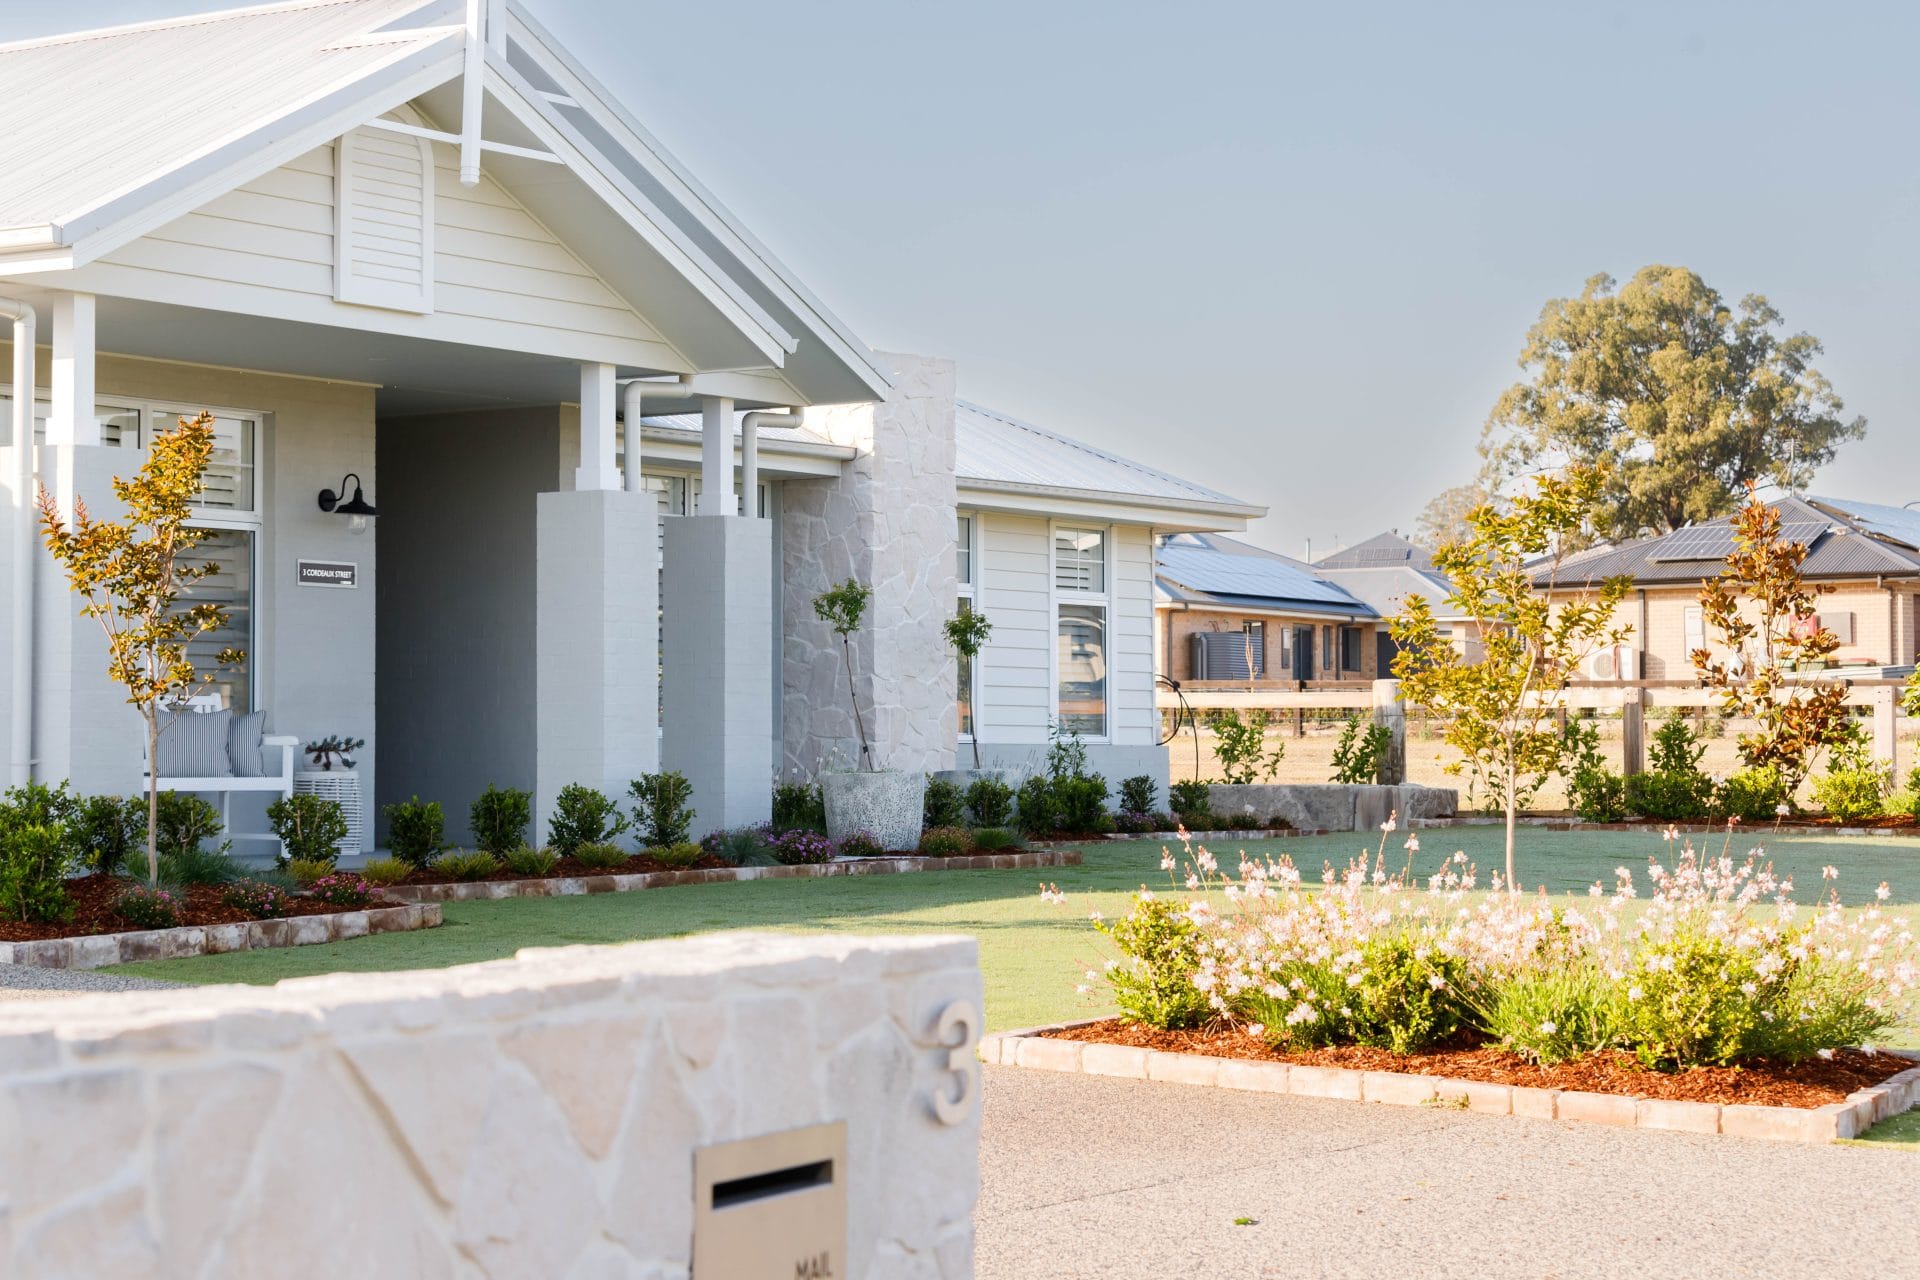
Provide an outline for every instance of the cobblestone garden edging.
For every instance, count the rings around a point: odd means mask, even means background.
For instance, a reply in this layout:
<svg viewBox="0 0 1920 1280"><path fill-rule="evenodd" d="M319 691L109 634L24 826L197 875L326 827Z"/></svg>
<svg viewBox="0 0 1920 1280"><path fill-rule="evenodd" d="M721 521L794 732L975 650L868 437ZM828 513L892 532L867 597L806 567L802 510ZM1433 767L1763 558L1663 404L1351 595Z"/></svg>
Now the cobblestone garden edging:
<svg viewBox="0 0 1920 1280"><path fill-rule="evenodd" d="M821 864L699 869L630 874L386 886L383 891L388 897L411 902L497 900L524 897L548 897L627 892L674 886L759 880L966 870L1042 869L1081 865L1082 857L1077 849L1041 849L1015 853L978 854L949 857L906 856L839 860Z"/></svg>
<svg viewBox="0 0 1920 1280"><path fill-rule="evenodd" d="M1920 1067L1908 1068L1879 1085L1850 1094L1845 1101L1811 1109L1637 1098L1624 1095L1507 1085L1442 1077L1164 1052L1140 1047L1084 1042L1044 1034L1090 1024L1081 1021L984 1036L979 1047L982 1061L994 1065L1393 1105L1455 1108L1484 1113L1814 1144L1855 1137L1875 1124L1920 1104ZM1908 1061L1920 1055L1883 1050Z"/></svg>
<svg viewBox="0 0 1920 1280"><path fill-rule="evenodd" d="M442 909L436 902L407 904L286 918L82 936L0 944L0 963L60 969L93 969L116 964L326 943L373 935L431 928L442 924Z"/></svg>

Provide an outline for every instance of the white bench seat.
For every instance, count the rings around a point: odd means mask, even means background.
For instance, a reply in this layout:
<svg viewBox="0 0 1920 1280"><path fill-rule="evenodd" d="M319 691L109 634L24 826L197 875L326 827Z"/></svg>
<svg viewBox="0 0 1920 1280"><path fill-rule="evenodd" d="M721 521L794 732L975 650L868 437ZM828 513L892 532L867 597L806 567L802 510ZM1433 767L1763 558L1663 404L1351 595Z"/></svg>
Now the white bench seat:
<svg viewBox="0 0 1920 1280"><path fill-rule="evenodd" d="M295 758L302 742L297 736L267 735L262 738L263 751L271 758L277 752L277 771L263 776L242 776L236 775L159 777L157 785L158 790L195 794L217 795L219 813L223 831L229 840L269 840L284 853L280 840L270 831L262 833L233 833L230 821L230 798L233 793L269 794L287 798L292 796ZM195 698L189 702L187 713L216 709ZM152 776L150 762L145 774L149 780Z"/></svg>

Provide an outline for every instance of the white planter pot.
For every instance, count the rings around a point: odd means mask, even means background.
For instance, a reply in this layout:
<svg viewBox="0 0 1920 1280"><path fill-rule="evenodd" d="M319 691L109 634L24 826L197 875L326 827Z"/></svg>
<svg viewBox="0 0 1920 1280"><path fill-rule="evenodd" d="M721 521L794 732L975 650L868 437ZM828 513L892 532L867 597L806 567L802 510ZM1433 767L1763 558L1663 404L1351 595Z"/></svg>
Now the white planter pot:
<svg viewBox="0 0 1920 1280"><path fill-rule="evenodd" d="M342 856L358 856L363 850L364 826L359 775L353 770L296 770L293 779L294 794L312 794L341 803L348 835L335 846Z"/></svg>
<svg viewBox="0 0 1920 1280"><path fill-rule="evenodd" d="M863 830L872 835L888 852L917 850L921 833L925 783L923 774L889 770L883 771L827 773L822 780L829 837L837 842L852 832Z"/></svg>

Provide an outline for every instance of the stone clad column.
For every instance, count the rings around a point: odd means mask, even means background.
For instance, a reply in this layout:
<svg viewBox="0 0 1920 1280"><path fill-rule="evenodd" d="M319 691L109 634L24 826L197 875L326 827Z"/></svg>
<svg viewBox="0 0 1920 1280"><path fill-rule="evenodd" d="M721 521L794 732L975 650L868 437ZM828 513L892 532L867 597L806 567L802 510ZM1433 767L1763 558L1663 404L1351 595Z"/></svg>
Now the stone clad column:
<svg viewBox="0 0 1920 1280"><path fill-rule="evenodd" d="M840 641L812 612L817 593L852 576L873 589L867 627L854 640L860 702L878 768L931 772L954 767L956 730L956 661L944 635L944 623L956 610L955 364L947 359L885 353L897 383L883 403L807 410L807 428L860 451L837 479L785 483L782 508L783 612L783 771L812 778L826 761L850 768L859 758Z"/></svg>
<svg viewBox="0 0 1920 1280"><path fill-rule="evenodd" d="M658 520L653 495L617 489L590 489L537 495L535 828L528 836L535 845L544 842L555 796L569 782L590 785L623 803L631 780L658 768L657 556Z"/></svg>

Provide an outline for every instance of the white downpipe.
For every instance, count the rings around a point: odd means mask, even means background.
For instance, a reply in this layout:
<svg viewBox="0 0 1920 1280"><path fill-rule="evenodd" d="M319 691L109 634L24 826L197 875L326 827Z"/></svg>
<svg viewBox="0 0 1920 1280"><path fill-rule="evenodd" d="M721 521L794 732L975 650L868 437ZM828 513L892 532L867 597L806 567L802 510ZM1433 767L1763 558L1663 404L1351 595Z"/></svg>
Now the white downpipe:
<svg viewBox="0 0 1920 1280"><path fill-rule="evenodd" d="M623 415L623 433L625 490L638 493L643 489L641 460L642 438L643 396L669 394L671 398L679 398L690 394L694 375L682 374L673 382L655 382L629 381L624 384Z"/></svg>
<svg viewBox="0 0 1920 1280"><path fill-rule="evenodd" d="M31 781L33 628L32 589L35 519L33 415L35 400L35 351L37 316L31 304L0 297L0 319L12 320L13 372L11 440L15 450L13 555L11 578L12 654L10 689L10 786L22 786Z"/></svg>
<svg viewBox="0 0 1920 1280"><path fill-rule="evenodd" d="M749 518L757 518L759 514L758 499L758 459L757 434L760 427L799 428L803 423L802 415L796 410L783 412L762 410L749 412L743 416L741 427L741 501Z"/></svg>
<svg viewBox="0 0 1920 1280"><path fill-rule="evenodd" d="M488 0L467 0L459 179L464 187L477 187L480 177L482 108L484 83L485 21Z"/></svg>

